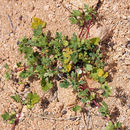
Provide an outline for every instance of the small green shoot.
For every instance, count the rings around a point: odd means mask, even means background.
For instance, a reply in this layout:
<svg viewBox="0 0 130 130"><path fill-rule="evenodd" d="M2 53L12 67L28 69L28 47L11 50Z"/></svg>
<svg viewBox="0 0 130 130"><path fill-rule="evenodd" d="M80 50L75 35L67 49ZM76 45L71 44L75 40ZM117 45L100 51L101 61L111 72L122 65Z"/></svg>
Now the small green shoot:
<svg viewBox="0 0 130 130"><path fill-rule="evenodd" d="M9 69L9 65L6 63L4 67L5 67L6 71L4 75L5 79L8 81L11 77L11 70Z"/></svg>
<svg viewBox="0 0 130 130"><path fill-rule="evenodd" d="M29 93L27 96L26 100L27 108L30 109L33 107L34 107L34 105L40 101L40 98L36 93L32 94L34 93Z"/></svg>
<svg viewBox="0 0 130 130"><path fill-rule="evenodd" d="M13 112L10 114L7 112L5 112L5 113L0 116L4 119L3 120L10 122L9 123L9 124L13 124L15 122L16 118L16 114L17 113Z"/></svg>
<svg viewBox="0 0 130 130"><path fill-rule="evenodd" d="M100 89L102 89L104 91L102 95L106 98L107 98L112 95L111 89L108 85L106 81L105 84L101 85Z"/></svg>
<svg viewBox="0 0 130 130"><path fill-rule="evenodd" d="M21 101L21 100L20 96L16 94L17 95L11 96L12 100L13 98L15 102L20 103Z"/></svg>
<svg viewBox="0 0 130 130"><path fill-rule="evenodd" d="M78 24L81 28L84 24L85 21L87 23L90 19L91 21L92 17L97 13L92 9L94 8L88 7L85 3L84 7L84 11L74 10L73 11L69 19L70 20L72 24Z"/></svg>
<svg viewBox="0 0 130 130"><path fill-rule="evenodd" d="M110 116L108 106L103 100L101 107L100 105L99 111L103 117L109 117Z"/></svg>
<svg viewBox="0 0 130 130"><path fill-rule="evenodd" d="M73 111L75 112L83 110L82 109L79 105L75 105L77 106L73 107Z"/></svg>
<svg viewBox="0 0 130 130"><path fill-rule="evenodd" d="M10 73L8 72L6 72L4 76L7 81L10 79Z"/></svg>
<svg viewBox="0 0 130 130"><path fill-rule="evenodd" d="M120 122L114 123L110 121L109 121L107 126L106 126L105 130L117 130L122 127L121 126L122 124Z"/></svg>
<svg viewBox="0 0 130 130"><path fill-rule="evenodd" d="M64 82L60 82L60 87L63 88L68 88L70 84L67 80L62 81Z"/></svg>

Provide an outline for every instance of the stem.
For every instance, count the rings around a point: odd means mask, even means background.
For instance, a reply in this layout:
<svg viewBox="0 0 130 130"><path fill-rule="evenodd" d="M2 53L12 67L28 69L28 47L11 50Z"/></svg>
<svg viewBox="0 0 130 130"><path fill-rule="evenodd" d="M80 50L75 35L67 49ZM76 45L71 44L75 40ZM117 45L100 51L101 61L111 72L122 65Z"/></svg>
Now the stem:
<svg viewBox="0 0 130 130"><path fill-rule="evenodd" d="M86 40L88 37L88 36L91 24L91 20L89 20L89 23L86 36Z"/></svg>
<svg viewBox="0 0 130 130"><path fill-rule="evenodd" d="M100 107L100 106L94 99L93 102L99 109Z"/></svg>
<svg viewBox="0 0 130 130"><path fill-rule="evenodd" d="M79 39L80 38L82 34L85 27L86 22L84 22L83 26L79 35Z"/></svg>
<svg viewBox="0 0 130 130"><path fill-rule="evenodd" d="M15 128L19 121L19 119L21 115L22 110L21 110L18 115L18 116L15 121L15 122L12 127L11 130L15 130Z"/></svg>
<svg viewBox="0 0 130 130"><path fill-rule="evenodd" d="M104 118L108 121L109 121L109 118L107 117Z"/></svg>

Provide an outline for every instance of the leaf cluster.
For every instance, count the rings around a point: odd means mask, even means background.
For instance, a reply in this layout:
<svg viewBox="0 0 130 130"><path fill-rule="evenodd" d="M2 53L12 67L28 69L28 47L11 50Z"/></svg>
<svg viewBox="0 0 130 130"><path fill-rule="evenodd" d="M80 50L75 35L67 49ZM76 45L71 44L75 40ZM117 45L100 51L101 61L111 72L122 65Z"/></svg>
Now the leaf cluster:
<svg viewBox="0 0 130 130"><path fill-rule="evenodd" d="M8 64L6 63L4 67L5 67L6 71L4 75L5 79L8 81L11 77L11 71Z"/></svg>
<svg viewBox="0 0 130 130"><path fill-rule="evenodd" d="M101 107L100 105L99 111L103 117L109 117L110 114L109 113L108 105L103 101Z"/></svg>
<svg viewBox="0 0 130 130"><path fill-rule="evenodd" d="M28 109L32 109L30 108L34 107L34 105L40 101L40 97L36 94L38 93L28 93L28 94L25 100L22 100L20 96L17 94L16 93L13 97L12 95L11 97L15 102L20 103L23 105L26 105Z"/></svg>
<svg viewBox="0 0 130 130"><path fill-rule="evenodd" d="M109 121L107 126L106 126L105 130L117 130L122 127L120 126L123 125L119 122L114 123L110 121Z"/></svg>
<svg viewBox="0 0 130 130"><path fill-rule="evenodd" d="M33 21L35 22L31 25L37 25L37 28L33 28L33 34L32 38L28 39L25 37L20 40L19 49L20 52L24 54L24 58L26 59L25 69L21 72L19 76L24 79L33 76L37 76L41 81L42 90L47 91L53 87L54 82L58 76L59 78L63 80L59 83L62 88L67 88L70 86L72 86L74 90L78 92L79 94L84 93L86 94L84 96L80 96L81 101L86 103L91 101L96 98L96 94L87 90L85 92L78 86L82 86L84 85L86 81L80 79L84 73L85 74L89 77L101 83L101 89L104 90L103 96L108 97L111 93L110 89L107 84L106 79L108 75L108 73L103 70L105 64L102 58L102 54L99 47L100 40L98 37L90 39L81 39L74 33L72 37L69 39L65 36L62 35L62 33L56 33L56 36L50 39L45 33L42 33L42 22L40 19L38 24L36 20ZM90 12L88 14L92 14L92 9L87 9L87 6L85 6L86 11ZM79 16L80 12L74 11L75 16Z"/></svg>
<svg viewBox="0 0 130 130"><path fill-rule="evenodd" d="M88 6L88 5L85 4L84 7L84 11L77 10L73 10L73 11L69 19L70 20L72 24L76 24L80 26L80 27L84 26L84 23L87 23L90 19L91 21L94 15L95 17L96 12L93 8Z"/></svg>
<svg viewBox="0 0 130 130"><path fill-rule="evenodd" d="M16 113L14 112L10 113L6 112L0 116L4 119L2 120L8 121L9 124L11 124L15 123L16 117Z"/></svg>

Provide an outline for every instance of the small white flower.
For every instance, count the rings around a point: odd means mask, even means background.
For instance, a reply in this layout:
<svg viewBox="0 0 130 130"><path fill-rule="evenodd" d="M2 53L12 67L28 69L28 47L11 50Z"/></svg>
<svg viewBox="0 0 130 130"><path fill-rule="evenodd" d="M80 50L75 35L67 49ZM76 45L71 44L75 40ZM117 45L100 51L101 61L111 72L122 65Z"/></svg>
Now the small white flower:
<svg viewBox="0 0 130 130"><path fill-rule="evenodd" d="M82 70L80 69L78 69L76 70L78 74L82 74Z"/></svg>

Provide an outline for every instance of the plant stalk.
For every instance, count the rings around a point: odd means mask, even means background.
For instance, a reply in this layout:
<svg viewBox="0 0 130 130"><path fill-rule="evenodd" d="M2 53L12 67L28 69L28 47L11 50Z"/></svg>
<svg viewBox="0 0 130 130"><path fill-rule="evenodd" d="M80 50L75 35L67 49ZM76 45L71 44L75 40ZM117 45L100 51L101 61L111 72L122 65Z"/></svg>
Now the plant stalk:
<svg viewBox="0 0 130 130"><path fill-rule="evenodd" d="M79 38L81 38L81 36L85 27L86 23L85 21L83 25L83 26L79 35Z"/></svg>
<svg viewBox="0 0 130 130"><path fill-rule="evenodd" d="M11 129L11 130L15 130L15 128L19 121L19 119L21 115L22 109L21 110L18 115L18 116L15 121Z"/></svg>
<svg viewBox="0 0 130 130"><path fill-rule="evenodd" d="M91 24L91 20L89 20L89 23L86 36L86 40L88 37L88 36Z"/></svg>

